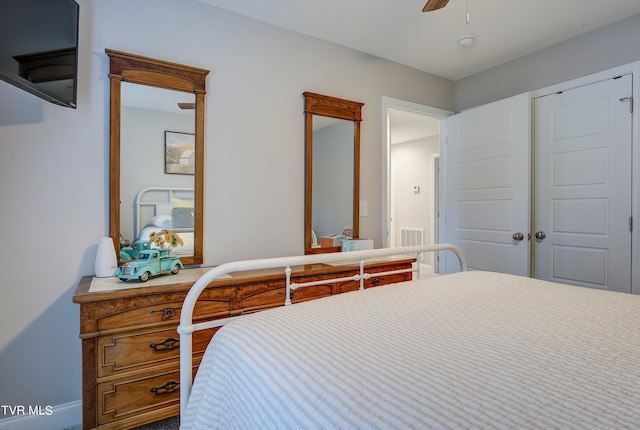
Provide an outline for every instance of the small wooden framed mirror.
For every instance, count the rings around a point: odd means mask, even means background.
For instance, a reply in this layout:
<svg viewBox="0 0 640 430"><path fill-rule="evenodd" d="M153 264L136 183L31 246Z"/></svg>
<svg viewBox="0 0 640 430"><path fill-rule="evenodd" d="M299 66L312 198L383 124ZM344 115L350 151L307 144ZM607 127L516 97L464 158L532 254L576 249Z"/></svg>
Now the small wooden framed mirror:
<svg viewBox="0 0 640 430"><path fill-rule="evenodd" d="M305 92L305 174L305 254L340 251L339 236L359 238L359 201L360 125L362 120L361 111L363 103L307 92ZM331 237L337 237L335 244Z"/></svg>
<svg viewBox="0 0 640 430"><path fill-rule="evenodd" d="M210 71L197 68L113 50L105 49L110 59L110 158L109 181L110 190L109 209L109 228L120 262L127 259L123 249L133 246L136 241L146 240L147 227L161 230L165 228L177 233L185 243L181 249L172 249L172 254L178 256L185 265L203 264L203 229L204 121L205 78Z"/></svg>

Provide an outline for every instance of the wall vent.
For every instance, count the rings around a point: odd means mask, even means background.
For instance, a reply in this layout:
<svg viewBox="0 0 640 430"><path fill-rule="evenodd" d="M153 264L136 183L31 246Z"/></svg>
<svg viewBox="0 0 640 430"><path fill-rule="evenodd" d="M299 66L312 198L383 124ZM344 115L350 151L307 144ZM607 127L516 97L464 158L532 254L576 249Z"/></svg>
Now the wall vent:
<svg viewBox="0 0 640 430"><path fill-rule="evenodd" d="M401 227L400 231L401 235L401 247L412 246L418 246L423 245L424 230L423 228L419 228Z"/></svg>

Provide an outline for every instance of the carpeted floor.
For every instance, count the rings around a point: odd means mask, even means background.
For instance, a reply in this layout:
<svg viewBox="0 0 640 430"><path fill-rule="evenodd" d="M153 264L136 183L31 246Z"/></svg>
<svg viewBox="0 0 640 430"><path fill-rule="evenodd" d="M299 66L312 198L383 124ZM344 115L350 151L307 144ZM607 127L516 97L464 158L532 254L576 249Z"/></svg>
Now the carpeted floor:
<svg viewBox="0 0 640 430"><path fill-rule="evenodd" d="M179 430L179 417L177 416L163 420L141 426L137 427L131 430Z"/></svg>

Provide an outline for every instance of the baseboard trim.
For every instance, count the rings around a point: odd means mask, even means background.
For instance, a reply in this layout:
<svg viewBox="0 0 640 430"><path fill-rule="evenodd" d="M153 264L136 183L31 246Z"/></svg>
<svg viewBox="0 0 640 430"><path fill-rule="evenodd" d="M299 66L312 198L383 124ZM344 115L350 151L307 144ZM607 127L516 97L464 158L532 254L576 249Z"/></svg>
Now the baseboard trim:
<svg viewBox="0 0 640 430"><path fill-rule="evenodd" d="M29 415L29 406L24 406L25 412L8 418L0 419L0 430L60 430L81 429L82 415L82 405L81 401L77 401L50 407L45 406L41 407L34 407ZM22 412L19 408L17 411ZM37 412L33 410L37 408ZM13 405L12 408L17 408ZM6 413L9 411L2 411Z"/></svg>

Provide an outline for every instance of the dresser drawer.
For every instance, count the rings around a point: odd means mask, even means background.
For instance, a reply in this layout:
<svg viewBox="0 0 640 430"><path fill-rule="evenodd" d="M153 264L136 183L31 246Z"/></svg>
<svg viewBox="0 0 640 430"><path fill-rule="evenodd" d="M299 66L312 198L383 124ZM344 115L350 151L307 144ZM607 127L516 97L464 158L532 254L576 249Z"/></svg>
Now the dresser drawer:
<svg viewBox="0 0 640 430"><path fill-rule="evenodd" d="M149 325L161 323L175 322L176 327L179 322L183 301L173 301L163 302L159 300L157 302L143 306L128 309L105 316L99 319L97 323L98 330L102 331L106 330ZM231 309L233 297L233 290L230 290L228 296L220 299L200 299L196 304L194 312L194 320L200 317L212 317L216 316L227 317Z"/></svg>
<svg viewBox="0 0 640 430"><path fill-rule="evenodd" d="M358 290L360 287L360 282L358 281L345 281L347 282L342 282L338 284L338 288L337 293L344 293Z"/></svg>
<svg viewBox="0 0 640 430"><path fill-rule="evenodd" d="M402 273L400 274L396 274L377 276L372 276L364 282L364 287L367 288L401 282L407 281L412 279L412 273Z"/></svg>
<svg viewBox="0 0 640 430"><path fill-rule="evenodd" d="M174 408L179 406L180 392L179 388L180 372L175 366L167 371L158 371L140 375L130 379L120 379L97 384L97 425L103 425L123 420L134 419L139 415L154 413L159 413L166 408ZM199 364L199 359L194 359L194 363ZM196 367L193 372L195 376Z"/></svg>
<svg viewBox="0 0 640 430"><path fill-rule="evenodd" d="M364 281L364 288L369 288L379 286L411 280L413 275L410 273L401 273L399 274L393 274L376 276L375 274L371 274L370 278ZM360 281L348 281L339 284L338 292L343 293L358 290L360 287Z"/></svg>
<svg viewBox="0 0 640 430"><path fill-rule="evenodd" d="M152 366L156 366L171 362L178 363L180 351L180 342L176 327L133 333L129 332L99 337L97 341L98 365L98 377L106 377L132 371L145 370ZM193 332L193 354L198 355L203 353L218 328L214 328Z"/></svg>
<svg viewBox="0 0 640 430"><path fill-rule="evenodd" d="M267 285L239 287L238 293L239 307L247 311L252 311L257 309L280 306L284 304L286 292L286 288L282 287L282 284L269 284ZM326 284L307 287L295 290L292 290L292 302L296 302L314 299L331 295L332 293L332 284L328 283Z"/></svg>

